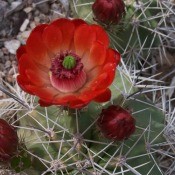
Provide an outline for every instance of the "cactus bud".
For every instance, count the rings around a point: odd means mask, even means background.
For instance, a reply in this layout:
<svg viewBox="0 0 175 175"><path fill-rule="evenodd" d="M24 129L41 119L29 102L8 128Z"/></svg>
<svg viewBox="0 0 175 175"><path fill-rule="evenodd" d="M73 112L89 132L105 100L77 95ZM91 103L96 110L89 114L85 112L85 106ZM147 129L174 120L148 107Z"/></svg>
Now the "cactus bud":
<svg viewBox="0 0 175 175"><path fill-rule="evenodd" d="M123 0L96 0L94 4L92 5L92 9L96 20L103 23L108 25L111 24L117 24L120 20L122 16L125 11L125 6Z"/></svg>
<svg viewBox="0 0 175 175"><path fill-rule="evenodd" d="M13 127L4 120L2 119L0 119L0 161L4 162L9 161L12 156L17 152L18 142L18 138L17 133Z"/></svg>
<svg viewBox="0 0 175 175"><path fill-rule="evenodd" d="M111 105L113 106L109 106L107 109L103 109L97 122L98 125L102 133L106 138L119 141L126 139L132 134L134 133L135 129L135 120L131 115L131 114L121 107L119 106Z"/></svg>

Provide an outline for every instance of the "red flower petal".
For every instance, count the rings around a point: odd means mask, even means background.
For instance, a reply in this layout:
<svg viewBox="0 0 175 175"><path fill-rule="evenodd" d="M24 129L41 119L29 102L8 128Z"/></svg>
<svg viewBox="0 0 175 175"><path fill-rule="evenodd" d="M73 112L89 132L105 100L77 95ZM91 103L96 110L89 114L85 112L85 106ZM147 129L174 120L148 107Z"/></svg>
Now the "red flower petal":
<svg viewBox="0 0 175 175"><path fill-rule="evenodd" d="M112 49L108 49L106 53L105 63L101 66L97 66L96 68L89 71L88 74L88 80L90 85L88 86L98 87L95 85L100 85L100 86L103 84L99 84L99 80L105 78L104 81L106 85L105 87L107 87L111 84L113 80L115 75L116 65L119 63L120 59L120 54L116 51ZM99 75L102 75L103 78L99 77ZM107 76L106 76L106 72L109 75ZM105 73L104 75L101 74ZM91 84L94 83L93 85ZM102 88L104 88L103 86Z"/></svg>
<svg viewBox="0 0 175 175"><path fill-rule="evenodd" d="M87 103L82 100L78 98L79 97L77 93L77 96L74 94L64 94L58 91L52 87L46 87L38 89L37 87L32 87L32 89L35 94L36 95L40 97L40 98L39 102L44 106L49 106L49 104L54 105L63 105L68 106L73 108L73 106L79 106L79 107L84 104Z"/></svg>
<svg viewBox="0 0 175 175"><path fill-rule="evenodd" d="M30 85L30 81L24 76L20 75L17 76L17 81L19 85L21 88L22 89L26 92L27 92L32 95L35 95L33 91L28 88L28 85Z"/></svg>
<svg viewBox="0 0 175 175"><path fill-rule="evenodd" d="M108 75L108 79L106 81L107 86L109 86L112 82L114 80L116 68L116 64L114 63L109 63L105 65L103 69L103 72L106 72Z"/></svg>
<svg viewBox="0 0 175 175"><path fill-rule="evenodd" d="M105 30L98 25L93 24L91 27L93 28L94 31L95 29L96 35L97 40L96 38L96 40L102 44L107 47L109 46L109 39L108 35Z"/></svg>
<svg viewBox="0 0 175 175"><path fill-rule="evenodd" d="M92 82L91 86L93 90L100 90L105 89L109 86L108 81L108 75L109 77L108 73L103 73L99 75L98 78L97 78Z"/></svg>
<svg viewBox="0 0 175 175"><path fill-rule="evenodd" d="M98 82L93 84L91 84L93 85L91 86L95 88L93 89L100 90L107 88L112 82L115 76L114 72L116 71L112 69L112 67L110 68L113 70L108 70L108 72L101 74L96 81Z"/></svg>
<svg viewBox="0 0 175 175"><path fill-rule="evenodd" d="M58 90L65 93L71 92L75 92L79 89L85 84L86 80L86 74L83 70L79 75L72 79L63 79L55 78L55 77L51 75L50 77L51 83L53 86L54 87Z"/></svg>
<svg viewBox="0 0 175 175"><path fill-rule="evenodd" d="M49 25L51 26L46 27L43 32L42 36L43 40L44 43L47 47L52 53L57 54L60 50L63 38L62 37L62 33L59 28L53 25Z"/></svg>
<svg viewBox="0 0 175 175"><path fill-rule="evenodd" d="M45 73L47 72L39 71L35 72L35 71L31 69L27 69L26 72L26 74L31 83L37 86L41 86L50 85L49 74Z"/></svg>
<svg viewBox="0 0 175 175"><path fill-rule="evenodd" d="M104 30L100 27L96 25L90 25L92 26L85 25L83 25L76 29L74 39L76 53L80 56L83 56L84 53L88 51L88 49L90 49L93 42L97 41L99 42L106 47L108 47L109 43L109 39L108 36Z"/></svg>
<svg viewBox="0 0 175 175"><path fill-rule="evenodd" d="M115 65L117 66L118 65L121 59L121 56L120 55L116 50L112 49L109 48L106 53L106 63L110 63L109 62L117 64Z"/></svg>
<svg viewBox="0 0 175 175"><path fill-rule="evenodd" d="M92 86L86 88L85 86L82 90L82 92L81 90L79 95L78 93L78 98L83 101L87 103L91 101L101 94L102 93L104 92L104 88L103 90L93 90Z"/></svg>
<svg viewBox="0 0 175 175"><path fill-rule="evenodd" d="M83 24L86 24L86 22L81 19L73 19L72 22L76 28Z"/></svg>
<svg viewBox="0 0 175 175"><path fill-rule="evenodd" d="M60 98L55 97L57 98L54 98L53 103L67 106L70 106L70 102L75 101L77 99L76 95L71 93L72 94L63 94L63 93L58 97Z"/></svg>
<svg viewBox="0 0 175 175"><path fill-rule="evenodd" d="M88 77L88 81L86 85L87 86L94 80L99 76L102 71L103 67L101 66L96 66L95 68L90 70L87 75Z"/></svg>
<svg viewBox="0 0 175 175"><path fill-rule="evenodd" d="M111 96L111 90L109 88L107 89L102 93L95 98L94 101L99 102L105 102L110 100Z"/></svg>
<svg viewBox="0 0 175 175"><path fill-rule="evenodd" d="M68 102L61 104L64 105L68 106L68 104L70 108L76 108L76 109L84 107L88 104L80 100L73 100L75 101L70 101L70 103L67 101ZM40 106L45 107L47 107L54 104L55 103L51 104L49 103L51 102L47 102L40 99L39 102Z"/></svg>
<svg viewBox="0 0 175 175"><path fill-rule="evenodd" d="M28 88L36 95L40 97L40 99L46 102L50 102L50 104L53 104L54 99L57 95L58 98L61 94L61 92L60 92L53 87L51 86L44 86L39 88L36 86L29 86L31 87L26 87Z"/></svg>
<svg viewBox="0 0 175 175"><path fill-rule="evenodd" d="M104 46L97 42L96 42L94 43L93 43L91 48L90 51L89 55L84 56L82 60L83 64L86 65L85 70L88 71L89 71L95 67L103 64L105 60L106 56L106 48Z"/></svg>
<svg viewBox="0 0 175 175"><path fill-rule="evenodd" d="M74 95L76 94L58 94L58 95L53 97L52 101L52 105L59 105L68 106L72 108L80 108L86 106L89 101L88 102L83 100L79 99L79 95L78 94ZM40 101L41 105L46 106L48 106L50 102L50 99L49 101L41 99L40 99L39 103Z"/></svg>
<svg viewBox="0 0 175 175"><path fill-rule="evenodd" d="M72 21L67 19L62 19L64 18L60 19L59 19L51 23L51 25L55 26L59 28L62 34L62 43L60 48L62 51L69 50L72 42L73 40L74 33L75 27Z"/></svg>
<svg viewBox="0 0 175 175"><path fill-rule="evenodd" d="M48 25L44 24L41 25L36 27L31 33L27 41L26 46L27 53L30 55L30 59L31 59L35 62L49 68L50 66L50 60L48 54L47 49L42 40L42 34L44 30Z"/></svg>
<svg viewBox="0 0 175 175"><path fill-rule="evenodd" d="M53 105L49 102L45 102L44 100L39 99L39 101L38 101L41 107L47 107Z"/></svg>
<svg viewBox="0 0 175 175"><path fill-rule="evenodd" d="M53 96L52 100L48 99L40 99L39 102L42 106L49 106L49 104L52 105L59 105L68 106L72 108L77 108L77 107L79 108L83 106L85 106L83 105L88 103L83 101L79 99L78 98L78 97L72 94L58 94L57 96Z"/></svg>
<svg viewBox="0 0 175 175"><path fill-rule="evenodd" d="M99 90L104 89L102 88L107 88L112 82L114 79L115 75L116 67L119 62L120 58L120 54L114 50L112 49L108 49L106 56L106 60L100 73L99 73L100 75L95 79L93 81L91 85L94 89Z"/></svg>
<svg viewBox="0 0 175 175"><path fill-rule="evenodd" d="M80 100L73 100L75 101L70 101L69 105L71 109L72 108L76 108L77 109L85 107L89 102L85 102Z"/></svg>
<svg viewBox="0 0 175 175"><path fill-rule="evenodd" d="M29 82L34 85L34 84L38 86L41 86L46 84L50 84L49 76L48 72L46 72L42 70L37 66L35 65L27 54L22 54L24 55L20 58L19 65L19 73L23 75L27 81L28 82Z"/></svg>
<svg viewBox="0 0 175 175"><path fill-rule="evenodd" d="M22 55L26 53L26 46L22 46L18 48L16 52L17 59L19 60Z"/></svg>
<svg viewBox="0 0 175 175"><path fill-rule="evenodd" d="M96 39L96 34L91 26L89 26L86 24L87 25L83 25L76 29L74 36L74 41L76 54L78 54L81 58L85 52L89 50L92 44Z"/></svg>
<svg viewBox="0 0 175 175"><path fill-rule="evenodd" d="M25 70L26 70L29 65L30 67L30 65L25 63L28 61L26 60L31 61L28 57L27 54L23 54L20 58L18 66L18 70L20 74L26 77L26 73Z"/></svg>

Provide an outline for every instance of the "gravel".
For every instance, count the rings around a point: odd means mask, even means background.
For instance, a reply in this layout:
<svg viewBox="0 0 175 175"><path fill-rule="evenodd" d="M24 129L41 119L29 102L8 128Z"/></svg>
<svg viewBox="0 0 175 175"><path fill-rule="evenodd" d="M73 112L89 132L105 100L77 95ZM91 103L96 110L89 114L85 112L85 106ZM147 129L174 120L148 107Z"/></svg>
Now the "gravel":
<svg viewBox="0 0 175 175"><path fill-rule="evenodd" d="M19 40L13 39L14 40L6 41L5 40L4 45L6 49L7 49L9 53L14 54L16 54L16 50L18 49L21 44Z"/></svg>

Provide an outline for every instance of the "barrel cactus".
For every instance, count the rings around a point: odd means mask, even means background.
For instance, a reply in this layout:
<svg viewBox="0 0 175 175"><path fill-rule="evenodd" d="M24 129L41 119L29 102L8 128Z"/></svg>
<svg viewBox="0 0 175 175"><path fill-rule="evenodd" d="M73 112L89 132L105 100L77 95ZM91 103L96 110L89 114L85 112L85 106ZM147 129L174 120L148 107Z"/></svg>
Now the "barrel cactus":
<svg viewBox="0 0 175 175"><path fill-rule="evenodd" d="M20 142L17 153L7 162L2 162L18 173L45 175L53 174L57 175L68 174L72 175L87 174L92 175L113 174L140 175L153 174L160 175L164 173L161 167L161 160L165 156L173 158L170 152L163 150L165 146L172 146L172 140L169 135L173 112L171 108L171 100L167 103L165 94L168 87L149 72L157 65L152 65L152 56L155 52L161 55L173 40L169 33L165 35L166 22L173 13L173 3L169 1L144 0L140 1L129 0L123 1L104 1L115 6L112 12L114 18L118 17L116 21L110 18L106 22L97 9L99 0L95 6L93 0L72 0L68 3L73 14L70 18L62 18L47 24L42 24L34 29L28 39L26 44L18 49L17 54L19 72L15 87L10 87L14 93L10 93L1 86L1 90L9 95L9 99L0 101L2 117L7 120L16 128ZM170 41L164 44L164 40Z"/></svg>

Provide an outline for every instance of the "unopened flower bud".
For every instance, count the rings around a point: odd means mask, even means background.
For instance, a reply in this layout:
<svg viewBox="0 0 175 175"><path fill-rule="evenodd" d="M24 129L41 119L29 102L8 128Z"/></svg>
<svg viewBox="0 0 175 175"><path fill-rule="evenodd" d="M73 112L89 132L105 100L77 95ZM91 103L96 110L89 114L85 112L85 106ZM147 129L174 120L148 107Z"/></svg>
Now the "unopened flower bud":
<svg viewBox="0 0 175 175"><path fill-rule="evenodd" d="M96 0L94 4L92 5L92 9L96 20L103 23L108 25L113 24L117 24L120 20L122 18L123 14L125 11L125 5L123 1L124 0Z"/></svg>
<svg viewBox="0 0 175 175"><path fill-rule="evenodd" d="M103 109L97 122L98 125L102 133L106 138L119 141L126 139L132 134L134 133L135 129L135 120L128 111L119 106L112 105L111 107L110 105L107 109Z"/></svg>
<svg viewBox="0 0 175 175"><path fill-rule="evenodd" d="M12 156L17 152L18 144L18 138L17 133L13 127L4 120L2 119L0 119L0 161L4 162L9 161Z"/></svg>

